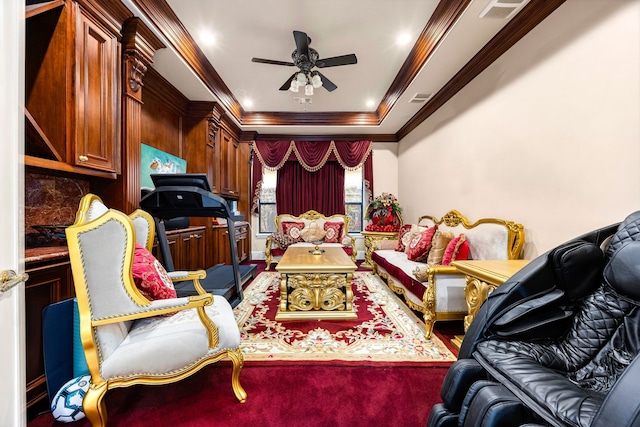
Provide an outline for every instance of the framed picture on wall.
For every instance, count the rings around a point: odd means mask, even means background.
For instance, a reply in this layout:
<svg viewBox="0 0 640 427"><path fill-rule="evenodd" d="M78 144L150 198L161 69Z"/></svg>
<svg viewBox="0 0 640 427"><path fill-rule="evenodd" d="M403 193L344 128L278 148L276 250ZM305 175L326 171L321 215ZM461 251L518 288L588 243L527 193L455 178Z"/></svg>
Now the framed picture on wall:
<svg viewBox="0 0 640 427"><path fill-rule="evenodd" d="M154 188L154 185L150 176L151 174L186 173L186 160L180 158L142 143L141 146L141 188Z"/></svg>

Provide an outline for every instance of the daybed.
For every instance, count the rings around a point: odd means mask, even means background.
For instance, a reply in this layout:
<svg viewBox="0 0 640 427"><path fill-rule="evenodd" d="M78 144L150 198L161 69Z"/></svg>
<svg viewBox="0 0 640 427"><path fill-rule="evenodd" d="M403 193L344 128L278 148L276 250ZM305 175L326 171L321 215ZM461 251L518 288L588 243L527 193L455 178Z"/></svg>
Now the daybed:
<svg viewBox="0 0 640 427"><path fill-rule="evenodd" d="M314 247L317 243L321 248L325 246L337 246L342 247L355 263L357 252L355 244L355 238L348 234L350 219L349 215L335 214L327 217L314 210L310 210L298 216L286 214L277 215L275 219L275 232L266 239L265 257L266 261L266 270L269 270L271 264L278 261L282 256L287 248L292 245Z"/></svg>
<svg viewBox="0 0 640 427"><path fill-rule="evenodd" d="M430 338L436 320L452 320L463 319L467 312L467 306L465 298L465 276L449 264L453 261L463 259L486 260L520 259L524 240L524 229L522 225L509 221L492 218L481 219L472 224L459 211L453 210L441 218L430 216L421 216L416 224L406 224L401 227L397 241L383 241L381 247L374 250L372 257L374 270L392 290L403 296L407 305L412 309L423 313L426 329L426 337Z"/></svg>

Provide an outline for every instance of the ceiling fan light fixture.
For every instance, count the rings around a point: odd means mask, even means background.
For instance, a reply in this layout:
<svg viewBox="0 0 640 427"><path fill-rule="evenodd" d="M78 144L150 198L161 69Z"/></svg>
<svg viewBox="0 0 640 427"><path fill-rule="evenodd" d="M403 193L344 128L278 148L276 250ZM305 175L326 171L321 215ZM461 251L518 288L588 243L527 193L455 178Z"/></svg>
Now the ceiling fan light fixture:
<svg viewBox="0 0 640 427"><path fill-rule="evenodd" d="M315 73L311 79L311 83L313 87L317 89L318 88L322 87L322 81L319 75Z"/></svg>
<svg viewBox="0 0 640 427"><path fill-rule="evenodd" d="M313 95L313 85L309 84L308 83L305 87L305 96L309 96Z"/></svg>
<svg viewBox="0 0 640 427"><path fill-rule="evenodd" d="M298 72L297 79L298 84L302 86L306 84L307 82L307 78L303 72L299 73Z"/></svg>
<svg viewBox="0 0 640 427"><path fill-rule="evenodd" d="M299 86L300 86L297 80L296 79L292 79L290 86L290 90L297 93L299 90Z"/></svg>

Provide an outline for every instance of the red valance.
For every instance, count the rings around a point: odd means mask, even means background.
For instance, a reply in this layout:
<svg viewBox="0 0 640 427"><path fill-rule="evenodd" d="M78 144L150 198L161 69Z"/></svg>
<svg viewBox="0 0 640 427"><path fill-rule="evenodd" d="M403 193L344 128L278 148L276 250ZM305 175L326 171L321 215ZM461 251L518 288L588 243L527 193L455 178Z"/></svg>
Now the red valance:
<svg viewBox="0 0 640 427"><path fill-rule="evenodd" d="M253 148L259 161L264 168L271 170L280 169L289 158L291 154L295 156L304 169L310 172L314 172L320 169L333 154L345 170L353 170L359 168L367 159L371 152L371 141L358 141L354 142L340 141L254 141Z"/></svg>
<svg viewBox="0 0 640 427"><path fill-rule="evenodd" d="M253 190L252 212L258 212L258 198L261 190L262 178L262 169L275 170L281 169L288 160L297 160L304 169L309 172L317 172L330 160L336 160L345 170L353 170L363 167L363 174L366 198L365 204L370 202L373 192L373 171L371 151L372 151L371 141L269 141L257 140L252 143L253 161L252 186Z"/></svg>

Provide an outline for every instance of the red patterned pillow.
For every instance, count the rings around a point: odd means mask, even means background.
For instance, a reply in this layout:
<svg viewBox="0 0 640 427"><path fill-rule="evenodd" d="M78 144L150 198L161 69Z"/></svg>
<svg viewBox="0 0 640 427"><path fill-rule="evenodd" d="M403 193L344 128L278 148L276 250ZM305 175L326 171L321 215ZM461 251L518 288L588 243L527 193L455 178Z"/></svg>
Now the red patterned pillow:
<svg viewBox="0 0 640 427"><path fill-rule="evenodd" d="M400 229L398 233L398 237L397 244L395 250L401 252L405 252L406 250L406 245L403 241L403 239L407 234L411 232L412 228L412 224L406 224L408 225L403 225Z"/></svg>
<svg viewBox="0 0 640 427"><path fill-rule="evenodd" d="M435 225L420 233L415 235L412 239L407 249L407 255L409 260L418 262L426 260L428 256L432 243L433 235L437 229L437 225Z"/></svg>
<svg viewBox="0 0 640 427"><path fill-rule="evenodd" d="M152 300L176 298L177 294L173 286L173 282L164 268L156 258L145 248L141 244L136 243L132 273L136 285L139 290L147 299Z"/></svg>
<svg viewBox="0 0 640 427"><path fill-rule="evenodd" d="M281 222L282 231L284 234L289 236L295 243L304 241L300 234L303 229L305 225L304 222Z"/></svg>
<svg viewBox="0 0 640 427"><path fill-rule="evenodd" d="M324 238L324 242L329 243L342 243L342 238L344 223L342 222L324 222L324 230L327 232Z"/></svg>
<svg viewBox="0 0 640 427"><path fill-rule="evenodd" d="M459 236L450 241L445 250L442 261L442 265L450 265L452 261L461 260L467 260L469 257L469 245L464 234L460 234Z"/></svg>

